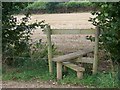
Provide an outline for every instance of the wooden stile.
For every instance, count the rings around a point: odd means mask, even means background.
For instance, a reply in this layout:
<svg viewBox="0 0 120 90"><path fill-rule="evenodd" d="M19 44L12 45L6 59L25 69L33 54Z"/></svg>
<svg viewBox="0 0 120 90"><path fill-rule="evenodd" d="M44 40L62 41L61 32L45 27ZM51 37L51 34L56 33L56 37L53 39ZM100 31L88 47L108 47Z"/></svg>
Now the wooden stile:
<svg viewBox="0 0 120 90"><path fill-rule="evenodd" d="M57 80L63 79L62 78L62 65L63 65L72 69L76 71L77 73L77 77L80 79L84 78L83 77L83 72L86 70L82 67L80 67L80 66L73 63L72 62L90 63L93 64L93 74L96 74L97 73L98 61L98 53L99 37L99 29L97 26L96 29L51 29L49 25L46 25L45 30L44 28L44 33L48 34L47 35L48 51L48 55L49 71L51 75L53 72L53 70L52 61L56 62L57 66ZM59 56L55 58L52 58L53 54L52 56L52 48L51 35L55 35L58 34L94 34L95 36L95 41L94 54L94 58L82 57L84 55L93 51L92 47L91 49L86 49L82 51L80 50L76 52L71 53L66 55Z"/></svg>

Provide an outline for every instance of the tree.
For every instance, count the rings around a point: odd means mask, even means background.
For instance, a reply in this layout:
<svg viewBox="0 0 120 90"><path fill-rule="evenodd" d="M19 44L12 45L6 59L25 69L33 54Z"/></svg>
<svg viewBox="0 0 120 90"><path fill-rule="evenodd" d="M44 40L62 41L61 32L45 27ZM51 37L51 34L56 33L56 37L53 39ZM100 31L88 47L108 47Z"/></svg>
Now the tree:
<svg viewBox="0 0 120 90"><path fill-rule="evenodd" d="M99 9L93 12L92 11L92 15L95 15L95 18L91 18L91 20L93 24L94 25L100 27L101 33L100 39L103 43L102 44L104 47L106 51L107 53L108 51L109 57L112 61L114 66L116 63L118 67L118 78L120 82L120 2L108 3L108 2L106 3L94 3L95 7Z"/></svg>
<svg viewBox="0 0 120 90"><path fill-rule="evenodd" d="M30 37L31 33L32 35L31 31L37 27L41 27L45 26L41 24L43 24L43 21L39 22L34 22L36 23L29 24L30 17L30 13L25 13L25 17L22 18L21 22L18 22L18 20L15 16L14 18L14 14L18 13L18 12L26 6L27 6L27 3L17 2L2 2L2 49L3 59L3 63L6 63L8 65L18 65L20 64L19 60L14 59L14 56L29 56L30 50L30 43L29 45ZM22 62L24 62L23 60Z"/></svg>
<svg viewBox="0 0 120 90"><path fill-rule="evenodd" d="M56 6L60 3L58 2L48 2L46 5L46 9L48 13L52 13L57 12L55 10Z"/></svg>

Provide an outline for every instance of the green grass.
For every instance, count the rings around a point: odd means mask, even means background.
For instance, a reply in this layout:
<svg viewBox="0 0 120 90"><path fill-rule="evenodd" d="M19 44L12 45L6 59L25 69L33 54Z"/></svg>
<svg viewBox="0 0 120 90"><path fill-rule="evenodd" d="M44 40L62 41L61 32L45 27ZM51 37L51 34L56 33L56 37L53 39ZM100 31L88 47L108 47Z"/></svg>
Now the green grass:
<svg viewBox="0 0 120 90"><path fill-rule="evenodd" d="M89 87L105 88L107 88L119 87L117 80L112 78L111 73L100 73L100 72L96 75L91 75L85 74L83 79L81 80L78 79L75 74L71 74L68 76L64 77L64 79L59 81L60 84L70 84L77 85L81 85Z"/></svg>
<svg viewBox="0 0 120 90"><path fill-rule="evenodd" d="M52 75L50 75L48 71L48 67L44 60L39 60L37 61L31 62L27 62L24 66L14 69L8 70L10 71L5 70L5 67L3 70L3 75L2 79L5 80L15 80L24 81L35 80L50 81L48 80L56 81L56 77L55 73L56 73L54 68L54 74ZM79 80L76 76L76 72L73 71L69 69L68 70L69 73L66 75L64 75L63 79L58 81L59 84L67 84L76 85L80 85L88 87L106 88L108 88L119 87L116 79L113 79L110 72L106 73L102 73L100 72L96 75L91 75L85 74L83 79L81 80Z"/></svg>
<svg viewBox="0 0 120 90"><path fill-rule="evenodd" d="M50 76L48 71L48 67L45 61L43 60L44 61L40 60L36 60L38 61L30 62L30 61L25 64L24 66L16 68L17 69L12 69L8 71L6 68L6 71L4 67L3 71L3 75L1 76L3 76L3 80L22 80L26 81L34 79L47 80L49 80L54 79L54 75L52 76Z"/></svg>

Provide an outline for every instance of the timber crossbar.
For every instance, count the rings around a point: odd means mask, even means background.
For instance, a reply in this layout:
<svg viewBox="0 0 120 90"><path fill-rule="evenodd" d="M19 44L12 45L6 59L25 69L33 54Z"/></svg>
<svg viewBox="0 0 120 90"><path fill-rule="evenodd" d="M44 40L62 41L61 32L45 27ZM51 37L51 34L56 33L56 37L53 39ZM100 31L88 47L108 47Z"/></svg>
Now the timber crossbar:
<svg viewBox="0 0 120 90"><path fill-rule="evenodd" d="M91 29L93 28L89 29L52 29L50 30L51 34L51 35L62 34L95 34L95 29ZM44 33L48 33L46 32L48 31L44 30L43 29Z"/></svg>
<svg viewBox="0 0 120 90"><path fill-rule="evenodd" d="M77 77L80 79L84 78L83 77L83 73L85 70L85 68L79 66L70 62L63 62L62 64L67 67L77 72ZM59 77L59 74L57 78L59 79L60 78L61 79L63 77Z"/></svg>
<svg viewBox="0 0 120 90"><path fill-rule="evenodd" d="M84 55L93 51L94 50L85 50L83 51L82 50L68 54L60 56L57 57L52 59L52 61L58 62L62 62L66 61L70 60L69 61L77 58Z"/></svg>
<svg viewBox="0 0 120 90"><path fill-rule="evenodd" d="M67 67L68 67L74 70L75 71L85 71L85 68L81 67L70 62L63 62L62 64L66 66Z"/></svg>
<svg viewBox="0 0 120 90"><path fill-rule="evenodd" d="M78 62L85 63L93 64L94 62L94 58L86 57L81 57L77 58L74 62Z"/></svg>

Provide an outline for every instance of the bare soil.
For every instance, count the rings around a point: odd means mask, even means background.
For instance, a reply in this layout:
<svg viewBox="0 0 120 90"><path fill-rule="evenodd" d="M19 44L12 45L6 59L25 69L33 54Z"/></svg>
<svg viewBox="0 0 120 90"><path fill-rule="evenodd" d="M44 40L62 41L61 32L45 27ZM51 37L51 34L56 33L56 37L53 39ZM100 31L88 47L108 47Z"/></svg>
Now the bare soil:
<svg viewBox="0 0 120 90"><path fill-rule="evenodd" d="M36 81L28 81L30 82L26 81L28 82L22 81L4 81L3 80L2 85L3 83L2 88L83 88L88 86L79 86L81 85L77 86L68 84L66 85L60 85L56 82L48 81L50 82Z"/></svg>
<svg viewBox="0 0 120 90"><path fill-rule="evenodd" d="M85 29L96 28L91 24L92 23L87 21L93 16L89 13L71 13L69 14L47 14L37 15L33 15L31 21L32 19L32 22L36 20L39 21L45 20L45 23L50 24L51 28L64 29ZM67 53L76 51L82 49L87 48L91 48L93 47L93 43L90 42L92 41L87 41L86 39L86 35L52 35L52 41L56 46L58 51L62 52L63 53ZM46 43L46 36L47 35L43 34L42 30L38 28L38 30L37 28L32 36L33 40L37 40L42 39L44 43L45 41Z"/></svg>

